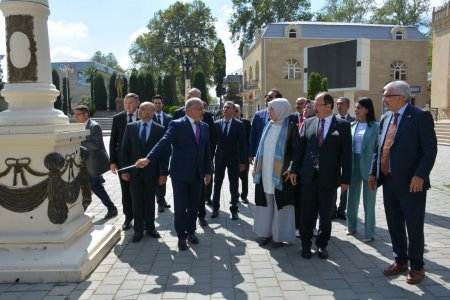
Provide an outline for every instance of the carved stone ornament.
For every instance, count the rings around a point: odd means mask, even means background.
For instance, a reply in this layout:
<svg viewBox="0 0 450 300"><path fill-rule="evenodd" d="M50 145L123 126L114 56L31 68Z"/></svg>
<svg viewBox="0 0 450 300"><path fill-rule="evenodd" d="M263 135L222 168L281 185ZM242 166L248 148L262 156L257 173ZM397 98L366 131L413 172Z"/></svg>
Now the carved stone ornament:
<svg viewBox="0 0 450 300"><path fill-rule="evenodd" d="M8 77L9 83L30 82L37 82L37 49L33 31L34 30L33 17L29 15L10 15L5 18L6 30L7 57Z"/></svg>

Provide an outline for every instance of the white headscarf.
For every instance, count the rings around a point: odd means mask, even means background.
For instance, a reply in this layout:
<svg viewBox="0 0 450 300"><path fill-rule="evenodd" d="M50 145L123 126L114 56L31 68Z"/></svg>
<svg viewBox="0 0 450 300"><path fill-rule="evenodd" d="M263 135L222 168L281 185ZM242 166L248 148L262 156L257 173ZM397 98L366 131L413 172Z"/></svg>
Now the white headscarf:
<svg viewBox="0 0 450 300"><path fill-rule="evenodd" d="M281 123L282 122L288 117L292 114L292 108L290 103L287 99L283 98L278 98L274 99L268 103L269 108L272 108L276 116L277 120L275 121L276 123L280 122Z"/></svg>

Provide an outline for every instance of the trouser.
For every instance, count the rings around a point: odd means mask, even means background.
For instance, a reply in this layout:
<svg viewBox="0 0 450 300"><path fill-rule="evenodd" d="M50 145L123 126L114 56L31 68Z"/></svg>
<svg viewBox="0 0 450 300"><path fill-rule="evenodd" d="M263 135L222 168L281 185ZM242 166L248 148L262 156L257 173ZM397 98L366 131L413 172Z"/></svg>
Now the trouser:
<svg viewBox="0 0 450 300"><path fill-rule="evenodd" d="M103 184L105 181L102 175L94 177L89 176L90 186L93 193L100 199L104 206L108 208L108 210L116 208L113 202L112 201L104 188Z"/></svg>

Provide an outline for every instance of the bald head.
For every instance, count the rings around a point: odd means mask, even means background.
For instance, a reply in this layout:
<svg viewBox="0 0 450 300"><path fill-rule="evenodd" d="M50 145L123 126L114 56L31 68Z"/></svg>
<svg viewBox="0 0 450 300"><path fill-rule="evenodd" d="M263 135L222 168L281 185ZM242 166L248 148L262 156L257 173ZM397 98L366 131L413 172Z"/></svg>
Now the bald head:
<svg viewBox="0 0 450 300"><path fill-rule="evenodd" d="M200 90L196 88L193 88L189 90L186 95L186 100L193 98L197 98L201 99L201 92Z"/></svg>

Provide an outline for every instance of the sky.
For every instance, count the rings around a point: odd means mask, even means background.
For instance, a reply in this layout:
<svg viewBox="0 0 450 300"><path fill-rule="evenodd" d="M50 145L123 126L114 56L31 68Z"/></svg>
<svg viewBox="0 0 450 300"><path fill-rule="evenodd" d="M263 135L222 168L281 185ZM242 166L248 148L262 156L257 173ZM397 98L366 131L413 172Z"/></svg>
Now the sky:
<svg viewBox="0 0 450 300"><path fill-rule="evenodd" d="M89 59L97 50L105 54L113 53L121 66L126 69L132 66L127 52L135 38L144 32L149 21L158 10L165 9L177 1L171 0L49 0L50 14L48 22L51 61L70 61L71 57L83 59ZM232 0L210 0L204 1L211 10L213 15L216 19L216 28L217 36L224 42L227 59L227 75L242 68L242 61L237 52L237 44L232 44L230 39L231 35L228 29L227 21L232 11ZM4 21L0 19L0 54L6 53ZM317 11L324 6L326 0L311 0L312 11ZM444 0L430 0L431 7L440 5ZM188 0L181 0L185 2L192 2Z"/></svg>

